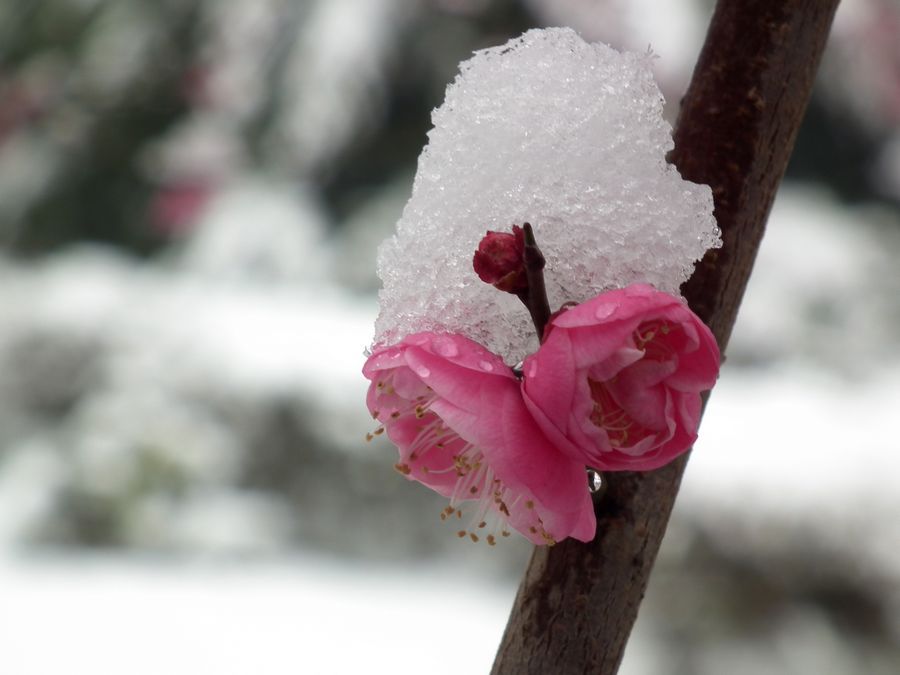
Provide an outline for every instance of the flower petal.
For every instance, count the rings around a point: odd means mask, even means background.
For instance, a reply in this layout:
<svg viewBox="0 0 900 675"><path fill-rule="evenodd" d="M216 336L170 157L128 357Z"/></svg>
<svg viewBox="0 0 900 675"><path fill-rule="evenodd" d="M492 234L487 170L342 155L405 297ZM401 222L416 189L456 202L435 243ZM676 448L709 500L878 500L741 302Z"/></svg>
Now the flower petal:
<svg viewBox="0 0 900 675"><path fill-rule="evenodd" d="M720 354L711 332L681 300L641 283L624 288L610 291L555 316L543 345L526 362L522 386L525 403L541 430L566 454L600 470L645 470L663 465L689 449L696 438L700 409L700 393L712 387L717 377Z"/></svg>
<svg viewBox="0 0 900 675"><path fill-rule="evenodd" d="M584 541L593 537L596 522L581 458L561 453L543 433L526 408L517 378L501 359L465 337L446 334L424 333L410 336L397 345L373 353L363 371L372 380L366 402L375 417L382 422L389 438L399 446L401 462L396 467L409 479L423 483L451 500L450 513L456 510L462 501L475 501L475 528L485 527L488 521L512 526L536 544L551 544L571 535ZM468 533L474 541L480 538L474 531Z"/></svg>

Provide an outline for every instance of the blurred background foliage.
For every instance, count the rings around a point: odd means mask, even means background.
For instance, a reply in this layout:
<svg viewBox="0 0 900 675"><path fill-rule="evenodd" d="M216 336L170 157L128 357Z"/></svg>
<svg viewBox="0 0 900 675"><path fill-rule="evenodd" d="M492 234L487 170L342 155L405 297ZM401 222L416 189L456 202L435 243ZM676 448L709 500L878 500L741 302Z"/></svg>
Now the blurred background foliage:
<svg viewBox="0 0 900 675"><path fill-rule="evenodd" d="M567 25L619 48L658 52L657 73L673 123L713 6L709 1L531 0L30 0L0 3L0 501L0 550L23 555L51 551L63 561L90 551L215 558L289 556L311 551L411 566L448 561L513 588L528 548L520 541L497 551L463 546L437 521L441 500L393 475L391 447L361 442L368 427L359 368L376 313L375 247L390 232L408 196L430 120L461 60L537 26ZM723 384L710 407L710 445L691 464L683 507L676 516L625 669L632 673L896 673L900 668L899 501L865 469L848 481L842 457L900 456L889 421L900 402L900 329L900 4L893 0L845 0L730 353ZM776 467L741 463L768 441L745 432L747 409L777 419L776 442L795 423L761 406L789 390L778 406L811 408L805 437L791 448L823 465L787 468L783 483L766 477ZM712 459L716 442L745 452L741 459ZM715 485L755 496L730 503ZM809 498L783 499L794 481ZM498 641L502 625L484 639L488 653ZM843 420L847 397L860 402ZM855 506L828 510L836 497Z"/></svg>
<svg viewBox="0 0 900 675"><path fill-rule="evenodd" d="M336 3L263 1L259 3L184 1L147 4L136 0L37 0L0 6L0 131L11 176L4 180L2 223L6 247L17 254L41 255L80 241L104 242L143 257L163 251L208 193L239 171L261 170L311 187L321 199L332 227L340 228L370 197L397 181L408 182L429 126L429 112L442 101L444 86L455 76L457 64L473 52L557 19L641 13L615 2L481 0ZM832 52L829 67L843 83L817 89L790 168L790 177L824 183L846 200L898 203L900 189L877 170L890 156L900 104L894 2L866 2L868 14ZM624 27L619 22L582 21L581 31L629 46L640 39L640 29ZM206 157L180 155L173 145L206 142ZM676 97L689 72L671 73L661 84ZM695 0L694 12L709 11L708 3ZM27 163L13 162L17 152L30 154ZM696 52L698 44L680 46L688 55Z"/></svg>

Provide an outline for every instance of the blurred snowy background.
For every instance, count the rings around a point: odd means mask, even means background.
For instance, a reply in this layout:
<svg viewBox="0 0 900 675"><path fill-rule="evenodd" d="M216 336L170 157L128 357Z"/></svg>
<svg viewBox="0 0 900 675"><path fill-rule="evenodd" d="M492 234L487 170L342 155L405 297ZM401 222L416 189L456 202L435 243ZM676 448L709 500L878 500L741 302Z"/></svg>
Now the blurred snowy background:
<svg viewBox="0 0 900 675"><path fill-rule="evenodd" d="M712 3L700 0L201 0L37 0L0 3L0 634L0 673L198 673L487 672L529 550L521 540L492 550L461 542L439 523L440 499L394 475L392 448L362 441L370 427L359 370L376 315L374 250L401 214L433 109L461 59L534 26L566 25L621 48L652 49L673 119L704 35ZM751 673L889 674L900 671L900 446L895 428L900 402L900 1L844 0L794 160L777 203L735 334L622 672L628 675Z"/></svg>

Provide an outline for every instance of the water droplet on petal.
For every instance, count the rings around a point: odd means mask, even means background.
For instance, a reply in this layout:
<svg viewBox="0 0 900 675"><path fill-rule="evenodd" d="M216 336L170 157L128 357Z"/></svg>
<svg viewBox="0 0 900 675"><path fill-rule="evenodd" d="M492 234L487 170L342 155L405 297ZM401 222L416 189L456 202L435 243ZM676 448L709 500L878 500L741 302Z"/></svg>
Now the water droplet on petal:
<svg viewBox="0 0 900 675"><path fill-rule="evenodd" d="M494 367L491 363L485 360L481 360L479 363L479 367L483 370L487 372L493 371Z"/></svg>
<svg viewBox="0 0 900 675"><path fill-rule="evenodd" d="M525 373L527 377L531 378L535 378L538 372L538 365L536 360L531 360L528 364L527 372Z"/></svg>
<svg viewBox="0 0 900 675"><path fill-rule="evenodd" d="M426 378L430 376L430 370L424 366L417 366L414 370L417 375L422 378Z"/></svg>
<svg viewBox="0 0 900 675"><path fill-rule="evenodd" d="M615 312L616 308L616 304L602 304L595 308L595 317L600 320L605 319L609 317Z"/></svg>
<svg viewBox="0 0 900 675"><path fill-rule="evenodd" d="M451 358L458 355L459 351L455 343L449 338L441 338L435 341L435 349L439 355L447 358Z"/></svg>
<svg viewBox="0 0 900 675"><path fill-rule="evenodd" d="M603 486L603 480L600 473L593 469L587 469L588 485L591 493L598 493Z"/></svg>

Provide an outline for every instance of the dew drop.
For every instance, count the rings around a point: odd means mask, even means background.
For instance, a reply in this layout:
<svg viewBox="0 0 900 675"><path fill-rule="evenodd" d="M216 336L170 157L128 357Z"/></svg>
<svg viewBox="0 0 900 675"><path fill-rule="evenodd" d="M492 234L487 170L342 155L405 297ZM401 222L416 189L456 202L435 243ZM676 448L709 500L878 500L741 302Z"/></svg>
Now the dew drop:
<svg viewBox="0 0 900 675"><path fill-rule="evenodd" d="M600 491L603 486L603 480L601 474L595 470L589 468L587 471L588 485L591 493L596 493Z"/></svg>
<svg viewBox="0 0 900 675"><path fill-rule="evenodd" d="M491 363L485 360L481 360L479 363L479 367L483 370L487 372L493 371L494 367Z"/></svg>
<svg viewBox="0 0 900 675"><path fill-rule="evenodd" d="M535 378L538 372L538 365L536 360L530 360L527 367L527 372L525 373L528 378Z"/></svg>
<svg viewBox="0 0 900 675"><path fill-rule="evenodd" d="M414 370L418 376L422 378L426 378L430 376L430 371L427 367L423 366L417 366Z"/></svg>
<svg viewBox="0 0 900 675"><path fill-rule="evenodd" d="M447 358L451 358L457 356L459 352L458 348L450 338L442 338L435 341L435 349L439 355Z"/></svg>
<svg viewBox="0 0 900 675"><path fill-rule="evenodd" d="M600 304L595 310L595 317L600 320L605 319L609 317L615 312L616 308L616 304Z"/></svg>

